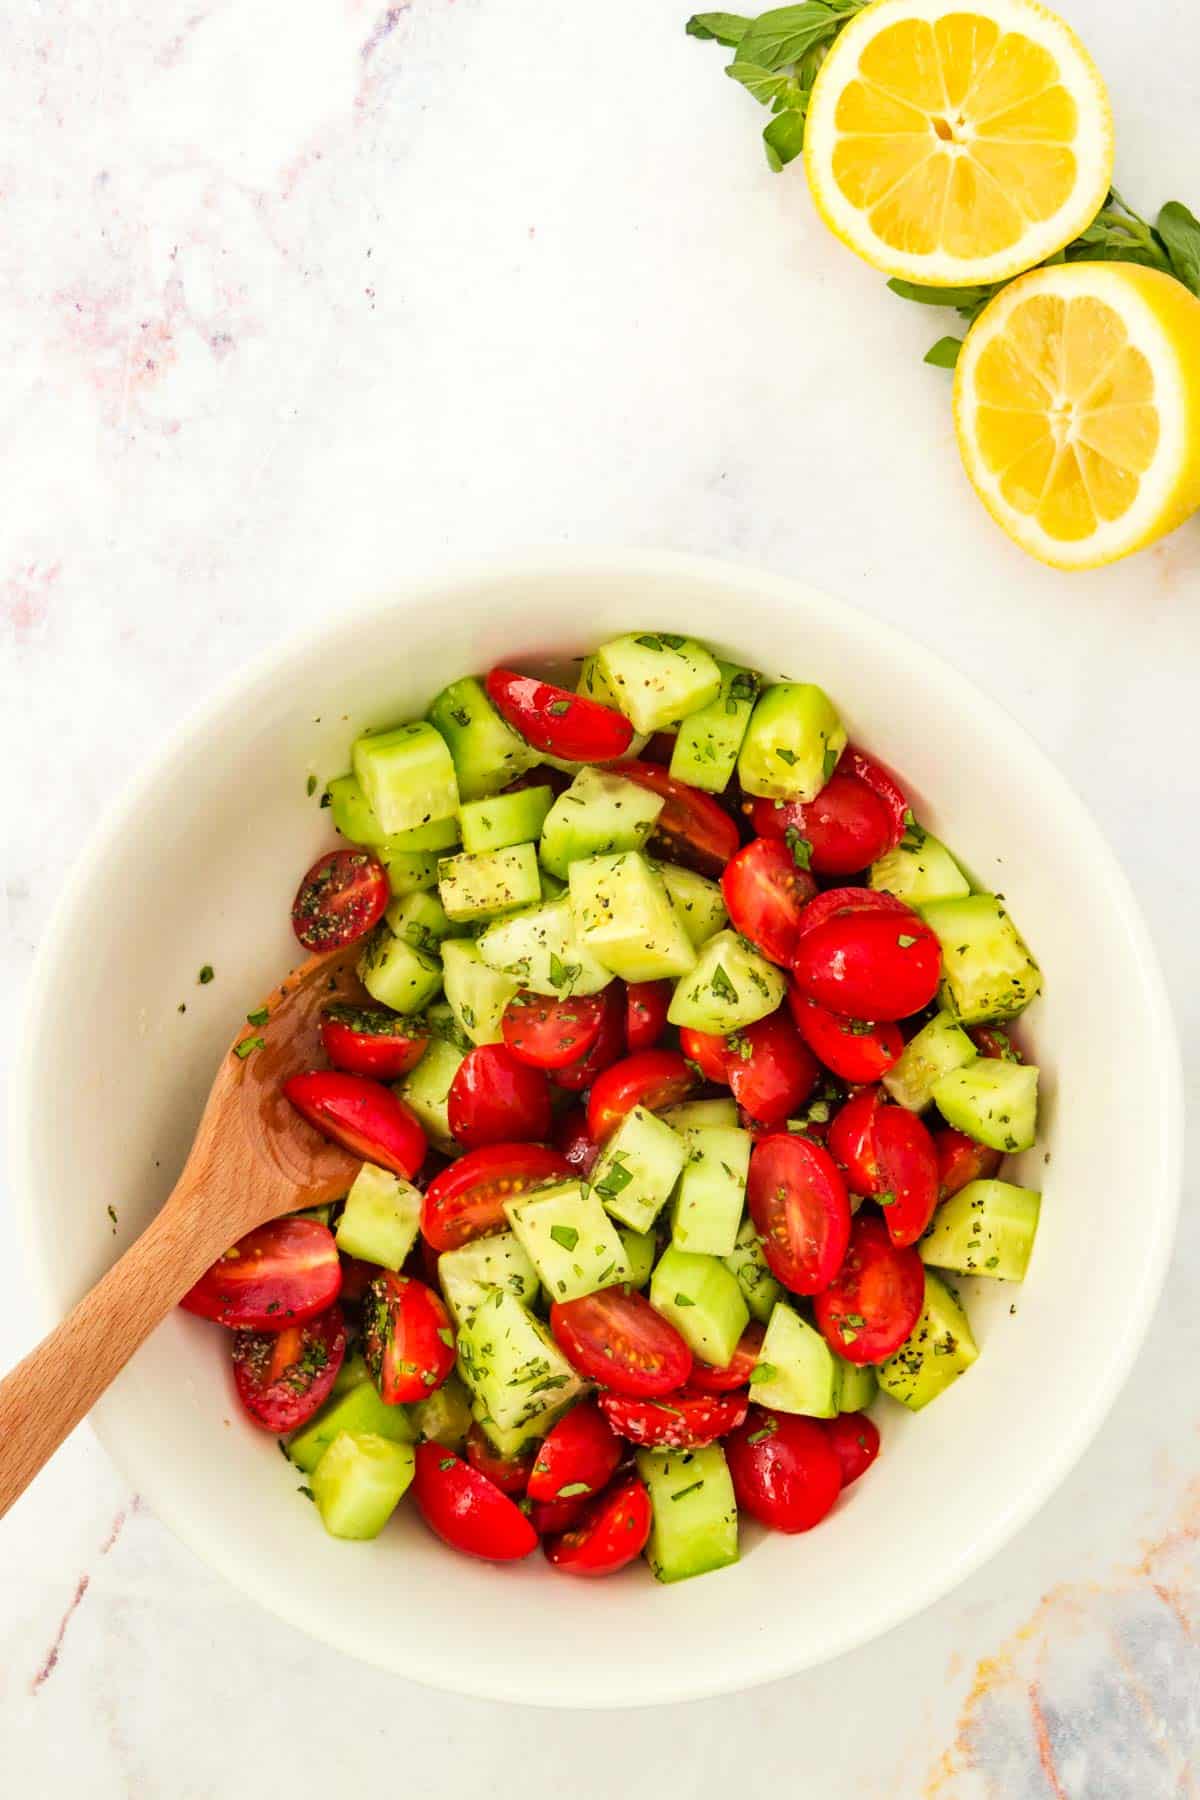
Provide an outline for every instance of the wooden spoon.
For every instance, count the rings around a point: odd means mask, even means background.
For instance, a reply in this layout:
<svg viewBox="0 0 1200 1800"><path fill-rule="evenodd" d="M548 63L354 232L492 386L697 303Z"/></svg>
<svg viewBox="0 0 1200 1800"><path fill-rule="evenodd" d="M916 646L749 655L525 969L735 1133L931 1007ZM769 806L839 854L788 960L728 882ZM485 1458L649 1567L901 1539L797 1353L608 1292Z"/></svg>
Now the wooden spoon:
<svg viewBox="0 0 1200 1800"><path fill-rule="evenodd" d="M319 1026L321 1010L331 1000L361 1004L367 999L353 971L358 945L309 960L287 977L266 1002L267 1023L242 1029L236 1044L260 1037L264 1042L242 1057L233 1045L220 1065L182 1174L161 1210L144 1232L47 1337L0 1384L0 1512L2 1516L154 1329L218 1257L253 1228L288 1212L345 1195L360 1162L316 1133L285 1100L280 1089L287 1076L323 1064Z"/></svg>

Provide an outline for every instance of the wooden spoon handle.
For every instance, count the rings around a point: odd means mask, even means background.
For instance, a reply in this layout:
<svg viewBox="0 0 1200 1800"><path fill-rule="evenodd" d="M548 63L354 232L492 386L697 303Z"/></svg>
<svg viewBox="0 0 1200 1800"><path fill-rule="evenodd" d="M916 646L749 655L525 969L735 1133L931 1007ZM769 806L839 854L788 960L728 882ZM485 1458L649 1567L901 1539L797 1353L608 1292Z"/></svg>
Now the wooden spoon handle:
<svg viewBox="0 0 1200 1800"><path fill-rule="evenodd" d="M154 1329L226 1246L212 1247L211 1232L198 1232L186 1213L195 1203L190 1182L182 1181L161 1211L136 1241L57 1326L0 1383L0 1514L1 1518Z"/></svg>

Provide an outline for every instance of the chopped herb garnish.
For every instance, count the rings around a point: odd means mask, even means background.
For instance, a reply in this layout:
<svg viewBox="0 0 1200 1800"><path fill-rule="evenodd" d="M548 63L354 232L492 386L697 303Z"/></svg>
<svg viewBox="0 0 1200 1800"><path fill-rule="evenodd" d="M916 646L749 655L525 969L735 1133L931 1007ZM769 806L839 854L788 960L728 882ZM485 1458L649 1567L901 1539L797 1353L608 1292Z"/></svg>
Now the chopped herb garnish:
<svg viewBox="0 0 1200 1800"><path fill-rule="evenodd" d="M695 1304L694 1300L689 1296L681 1292L677 1292L674 1297L674 1304L679 1307L689 1307Z"/></svg>
<svg viewBox="0 0 1200 1800"><path fill-rule="evenodd" d="M244 1060L256 1050L263 1048L266 1040L259 1034L242 1040L234 1046L234 1053L240 1060Z"/></svg>
<svg viewBox="0 0 1200 1800"><path fill-rule="evenodd" d="M589 1494L592 1490L588 1482L577 1481L566 1484L557 1491L556 1499L567 1499Z"/></svg>
<svg viewBox="0 0 1200 1800"><path fill-rule="evenodd" d="M736 1002L738 997L736 988L730 979L722 964L718 963L714 968L711 979L711 986L713 994L718 998L731 1002Z"/></svg>
<svg viewBox="0 0 1200 1800"><path fill-rule="evenodd" d="M917 940L915 936L904 934L898 936L897 942L900 948L906 949L915 944Z"/></svg>
<svg viewBox="0 0 1200 1800"><path fill-rule="evenodd" d="M776 1379L778 1374L777 1368L768 1362L759 1361L751 1370L748 1377L748 1382L752 1385L770 1381Z"/></svg>
<svg viewBox="0 0 1200 1800"><path fill-rule="evenodd" d="M318 784L316 775L310 773L307 778L306 785L306 793L310 798L315 792Z"/></svg>
<svg viewBox="0 0 1200 1800"><path fill-rule="evenodd" d="M206 964L200 968L198 975L198 983L201 985L206 985L214 980L214 971L212 965Z"/></svg>
<svg viewBox="0 0 1200 1800"><path fill-rule="evenodd" d="M546 708L547 713L554 717L562 717L570 710L571 702L567 697L549 703Z"/></svg>
<svg viewBox="0 0 1200 1800"><path fill-rule="evenodd" d="M676 1501L697 1490L705 1484L702 1478L681 1489L674 1492L670 1497L672 1501Z"/></svg>
<svg viewBox="0 0 1200 1800"><path fill-rule="evenodd" d="M808 870L811 864L812 848L811 842L807 839L793 826L787 826L784 835L785 841L792 854L795 865L802 870Z"/></svg>
<svg viewBox="0 0 1200 1800"><path fill-rule="evenodd" d="M798 760L796 753L789 748L781 746L777 746L775 750L776 756L788 766L795 766Z"/></svg>
<svg viewBox="0 0 1200 1800"><path fill-rule="evenodd" d="M823 780L827 783L836 769L840 753L827 743L825 749L823 759Z"/></svg>
<svg viewBox="0 0 1200 1800"><path fill-rule="evenodd" d="M778 1427L777 1422L773 1419L769 1419L764 1426L748 1436L746 1442L751 1445L755 1445L776 1434Z"/></svg>
<svg viewBox="0 0 1200 1800"><path fill-rule="evenodd" d="M453 1457L447 1457L439 1460L438 1466L440 1471L444 1472L448 1471L456 1466L457 1459Z"/></svg>
<svg viewBox="0 0 1200 1800"><path fill-rule="evenodd" d="M269 1016L268 1008L263 1007L246 1014L247 1022L254 1026L263 1026L268 1022Z"/></svg>
<svg viewBox="0 0 1200 1800"><path fill-rule="evenodd" d="M562 1248L569 1252L575 1249L579 1240L579 1232L575 1227L557 1224L551 1227L550 1234L551 1239Z"/></svg>

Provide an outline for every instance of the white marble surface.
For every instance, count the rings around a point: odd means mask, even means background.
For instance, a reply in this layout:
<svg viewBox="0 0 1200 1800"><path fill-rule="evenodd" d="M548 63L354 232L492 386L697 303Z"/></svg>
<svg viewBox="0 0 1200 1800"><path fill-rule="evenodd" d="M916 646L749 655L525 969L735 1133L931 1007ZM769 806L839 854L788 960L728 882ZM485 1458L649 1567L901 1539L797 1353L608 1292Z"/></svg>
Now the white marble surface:
<svg viewBox="0 0 1200 1800"><path fill-rule="evenodd" d="M373 0L165 0L111 6L32 0L0 21L0 312L4 357L0 531L0 738L5 766L3 996L11 1020L54 892L96 815L178 715L263 644L441 554L539 542L659 544L757 560L797 573L923 635L1018 713L1093 804L1137 886L1172 980L1195 1098L1200 976L1195 934L1200 525L1127 566L1068 580L1031 565L999 538L968 495L953 447L945 378L918 360L941 320L895 301L814 222L799 171L771 178L760 157L755 107L721 77L719 52L685 40L675 0L414 0L385 9ZM922 1618L833 1667L769 1689L660 1715L547 1715L437 1697L345 1662L254 1610L141 1510L85 1430L64 1451L0 1532L0 1755L5 1793L97 1799L346 1793L386 1776L442 1794L659 1795L664 1779L704 1800L777 1778L813 1800L921 1795L939 1800L1148 1800L1197 1792L1200 1579L1196 1372L1200 1359L1200 1244L1193 1175L1166 1296L1133 1379L1081 1467L1031 1527L984 1571ZM1112 81L1122 182L1132 198L1197 202L1199 26L1183 0L1148 0L1137 18L1094 0L1068 9ZM16 1246L0 1264L0 1360L14 1359L37 1331ZM1097 1055L1113 1030L1096 970Z"/></svg>

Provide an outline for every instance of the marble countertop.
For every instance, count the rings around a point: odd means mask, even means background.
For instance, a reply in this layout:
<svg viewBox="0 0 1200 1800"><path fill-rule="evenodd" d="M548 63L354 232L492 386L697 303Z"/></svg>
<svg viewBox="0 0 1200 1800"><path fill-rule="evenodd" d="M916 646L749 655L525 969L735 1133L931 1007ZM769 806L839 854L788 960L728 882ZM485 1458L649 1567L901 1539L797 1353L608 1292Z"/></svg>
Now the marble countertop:
<svg viewBox="0 0 1200 1800"><path fill-rule="evenodd" d="M946 377L919 360L942 318L897 302L815 222L799 170L771 177L756 139L760 118L669 0L612 0L601 10L546 0L143 1L107 8L35 0L0 21L0 313L5 365L0 573L0 725L6 781L2 998L13 1019L49 905L93 820L178 716L257 650L323 612L380 589L413 561L534 543L667 545L769 563L906 626L1007 702L1095 808L1138 890L1170 976L1196 1098L1200 981L1195 928L1200 525L1122 567L1068 579L1031 564L999 536L968 494L953 444ZM1138 1368L1085 1460L1032 1525L984 1570L918 1620L823 1670L756 1692L661 1714L546 1714L436 1696L344 1661L266 1616L194 1560L129 1493L85 1429L68 1445L0 1532L0 1737L7 1792L104 1800L256 1795L349 1793L393 1762L403 1783L452 1794L659 1795L667 1744L674 1785L705 1800L777 1775L814 1800L1148 1800L1196 1793L1200 1731L1200 1488L1194 1372L1200 1364L1200 1238L1191 1173L1175 1264ZM1095 0L1067 7L1112 83L1123 188L1151 209L1196 176L1199 24L1182 0L1149 0L1137 19ZM15 1359L38 1330L16 1248L0 1265L0 1363ZM1116 1031L1097 970L1096 1031Z"/></svg>

